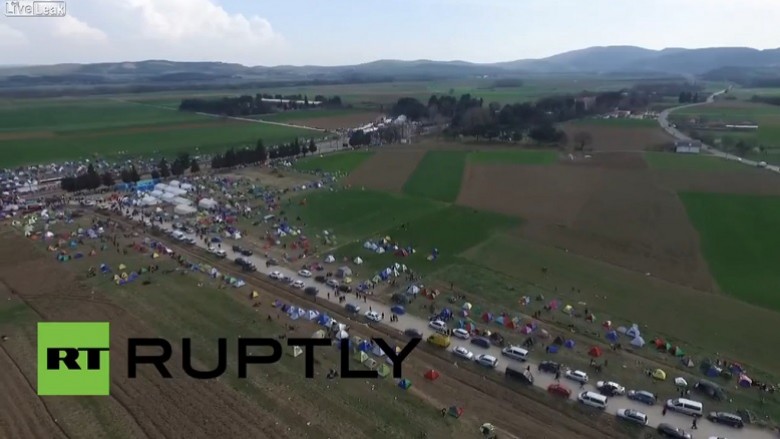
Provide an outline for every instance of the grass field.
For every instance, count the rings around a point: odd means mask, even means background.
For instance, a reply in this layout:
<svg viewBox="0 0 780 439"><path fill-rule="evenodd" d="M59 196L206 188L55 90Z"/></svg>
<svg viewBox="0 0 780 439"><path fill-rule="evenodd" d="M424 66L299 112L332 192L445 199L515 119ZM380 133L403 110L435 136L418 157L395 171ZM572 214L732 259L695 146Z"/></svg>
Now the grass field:
<svg viewBox="0 0 780 439"><path fill-rule="evenodd" d="M345 109L329 109L295 110L277 113L253 116L255 118L279 122L287 122L305 119L314 119L336 117L365 114L365 110L343 108Z"/></svg>
<svg viewBox="0 0 780 439"><path fill-rule="evenodd" d="M633 127L654 128L659 126L658 121L653 119L641 119L619 118L611 118L607 119L601 118L588 118L590 119L575 120L571 122L574 126L581 125L585 128L589 126L616 127L633 128Z"/></svg>
<svg viewBox="0 0 780 439"><path fill-rule="evenodd" d="M780 197L693 193L681 193L680 196L685 205L692 222L701 236L703 252L718 283L723 290L743 300L761 306L780 311L780 298L776 294L780 279L776 264L780 257L780 234L776 233L776 226L780 221Z"/></svg>
<svg viewBox="0 0 780 439"><path fill-rule="evenodd" d="M420 162L414 172L404 186L403 190L406 194L447 202L455 201L459 193L466 160L468 153L464 151L429 151Z"/></svg>
<svg viewBox="0 0 780 439"><path fill-rule="evenodd" d="M320 171L341 174L348 174L358 167L367 159L373 155L374 151L351 151L341 153L318 156L312 156L296 161L293 168L304 171Z"/></svg>
<svg viewBox="0 0 780 439"><path fill-rule="evenodd" d="M228 148L254 144L260 138L270 145L299 137L313 137L313 131L268 124L231 121L131 103L108 100L64 100L24 101L17 106L5 102L0 107L0 166L14 166L24 164L76 159L95 156L109 157L125 154L133 156L157 153L172 155L182 150L202 152L221 151Z"/></svg>
<svg viewBox="0 0 780 439"><path fill-rule="evenodd" d="M555 163L558 159L557 153L553 151L541 150L513 150L491 151L484 150L469 153L467 158L470 163L479 164L514 164L537 165L546 165Z"/></svg>
<svg viewBox="0 0 780 439"><path fill-rule="evenodd" d="M723 170L744 171L750 169L746 166L732 160L728 160L708 155L696 155L680 154L668 152L645 152L644 155L645 160L652 169L661 170L702 171L714 171Z"/></svg>

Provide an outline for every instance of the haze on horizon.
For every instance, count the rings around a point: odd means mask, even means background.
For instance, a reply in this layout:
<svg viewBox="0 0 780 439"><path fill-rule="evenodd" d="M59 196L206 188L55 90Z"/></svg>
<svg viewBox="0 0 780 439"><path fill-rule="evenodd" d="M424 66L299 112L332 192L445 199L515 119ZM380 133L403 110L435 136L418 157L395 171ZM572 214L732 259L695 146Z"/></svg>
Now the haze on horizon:
<svg viewBox="0 0 780 439"><path fill-rule="evenodd" d="M543 57L591 46L630 45L653 49L740 46L764 49L780 46L780 0L652 0L648 2L637 0L382 0L287 0L280 2L233 0L66 0L69 15L64 18L16 18L0 16L0 65L110 62L161 59L176 61L219 61L255 65L350 65L382 59L421 59L493 62Z"/></svg>

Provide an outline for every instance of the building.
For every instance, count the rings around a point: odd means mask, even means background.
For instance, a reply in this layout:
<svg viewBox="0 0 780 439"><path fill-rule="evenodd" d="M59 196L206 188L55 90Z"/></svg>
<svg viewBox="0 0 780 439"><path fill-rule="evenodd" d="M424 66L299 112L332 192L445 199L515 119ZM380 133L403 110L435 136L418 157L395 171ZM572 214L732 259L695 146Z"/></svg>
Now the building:
<svg viewBox="0 0 780 439"><path fill-rule="evenodd" d="M674 142L675 153L694 154L700 154L701 150L702 143L697 140L686 141L688 140L682 141L679 140Z"/></svg>

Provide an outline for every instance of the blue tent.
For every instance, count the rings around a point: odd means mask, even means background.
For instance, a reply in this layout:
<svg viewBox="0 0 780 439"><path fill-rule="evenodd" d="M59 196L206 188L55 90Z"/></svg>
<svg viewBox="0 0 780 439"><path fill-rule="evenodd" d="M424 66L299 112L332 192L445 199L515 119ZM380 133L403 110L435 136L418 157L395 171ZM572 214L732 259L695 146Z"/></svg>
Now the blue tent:
<svg viewBox="0 0 780 439"><path fill-rule="evenodd" d="M401 315L405 314L405 309L403 306L399 305L396 305L392 307L391 306L391 310L394 314Z"/></svg>
<svg viewBox="0 0 780 439"><path fill-rule="evenodd" d="M709 377L717 377L721 374L722 370L722 369L714 365L713 365L706 371L706 375Z"/></svg>
<svg viewBox="0 0 780 439"><path fill-rule="evenodd" d="M609 331L606 335L606 337L610 342L615 343L618 341L619 337L618 333L616 331L612 330L613 331Z"/></svg>
<svg viewBox="0 0 780 439"><path fill-rule="evenodd" d="M412 383L410 380L406 379L401 379L398 384L399 387L405 390L409 389L412 385Z"/></svg>
<svg viewBox="0 0 780 439"><path fill-rule="evenodd" d="M564 345L566 348L573 349L575 345L575 344L574 340L570 339L565 341Z"/></svg>
<svg viewBox="0 0 780 439"><path fill-rule="evenodd" d="M365 352L371 352L373 348L373 347L372 343L368 340L362 340L358 346L358 350Z"/></svg>
<svg viewBox="0 0 780 439"><path fill-rule="evenodd" d="M558 352L558 346L553 344L554 345L549 345L547 348L547 352L551 354L554 354Z"/></svg>
<svg viewBox="0 0 780 439"><path fill-rule="evenodd" d="M326 314L321 314L316 320L317 324L321 325L322 326L330 326L332 319Z"/></svg>
<svg viewBox="0 0 780 439"><path fill-rule="evenodd" d="M109 266L106 264L104 263L100 265L100 269L101 273L109 273L111 270Z"/></svg>
<svg viewBox="0 0 780 439"><path fill-rule="evenodd" d="M445 308L440 312L438 317L443 320L447 320L452 317L452 312L449 308Z"/></svg>

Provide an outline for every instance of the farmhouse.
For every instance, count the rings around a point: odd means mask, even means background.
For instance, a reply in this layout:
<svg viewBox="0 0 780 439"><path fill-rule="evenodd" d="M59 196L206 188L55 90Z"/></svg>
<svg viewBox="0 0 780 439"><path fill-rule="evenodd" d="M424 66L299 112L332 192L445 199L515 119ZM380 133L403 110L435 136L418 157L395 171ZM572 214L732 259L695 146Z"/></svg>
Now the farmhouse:
<svg viewBox="0 0 780 439"><path fill-rule="evenodd" d="M701 142L696 140L688 141L683 141L679 140L674 142L675 151L676 153L695 154L699 154L701 149Z"/></svg>

